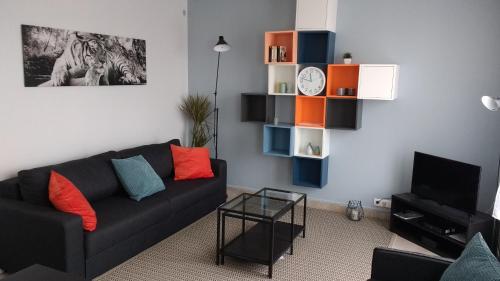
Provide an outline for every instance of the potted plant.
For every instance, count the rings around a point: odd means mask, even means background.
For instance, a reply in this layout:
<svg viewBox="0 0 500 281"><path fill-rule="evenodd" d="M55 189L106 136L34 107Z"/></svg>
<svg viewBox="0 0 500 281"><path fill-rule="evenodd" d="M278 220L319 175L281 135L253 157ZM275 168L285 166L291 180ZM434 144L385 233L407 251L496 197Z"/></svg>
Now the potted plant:
<svg viewBox="0 0 500 281"><path fill-rule="evenodd" d="M351 53L348 52L343 55L344 64L351 64L352 62L352 57Z"/></svg>
<svg viewBox="0 0 500 281"><path fill-rule="evenodd" d="M206 145L211 139L210 127L207 121L213 111L210 100L207 96L200 96L197 94L196 96L190 95L183 99L182 103L179 108L190 120L193 126L192 128L191 145L193 147L202 147Z"/></svg>

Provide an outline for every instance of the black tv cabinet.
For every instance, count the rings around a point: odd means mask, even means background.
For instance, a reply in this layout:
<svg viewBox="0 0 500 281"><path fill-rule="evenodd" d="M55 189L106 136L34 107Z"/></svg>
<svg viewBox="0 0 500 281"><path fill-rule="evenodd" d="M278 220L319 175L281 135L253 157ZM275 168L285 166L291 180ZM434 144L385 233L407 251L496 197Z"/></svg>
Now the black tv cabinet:
<svg viewBox="0 0 500 281"><path fill-rule="evenodd" d="M472 215L451 207L441 205L434 201L423 199L416 195L411 193L405 193L392 196L391 214L390 221L390 230L406 239L419 245L435 253L445 257L456 258L460 255L466 244L477 232L481 232L484 238L491 247L492 243L493 219L490 215L477 211L476 214ZM442 233L429 225L444 228L455 228L457 234L461 234L465 240L465 242L460 241ZM407 220L401 219L393 214L405 211L414 211L424 215L422 218Z"/></svg>

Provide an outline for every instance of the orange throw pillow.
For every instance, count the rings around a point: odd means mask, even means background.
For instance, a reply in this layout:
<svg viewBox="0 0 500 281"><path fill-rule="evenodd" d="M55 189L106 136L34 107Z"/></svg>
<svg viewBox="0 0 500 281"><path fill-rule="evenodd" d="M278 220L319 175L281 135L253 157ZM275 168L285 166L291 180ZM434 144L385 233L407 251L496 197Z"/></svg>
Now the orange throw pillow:
<svg viewBox="0 0 500 281"><path fill-rule="evenodd" d="M213 178L214 176L213 172L211 168L210 159L210 154L208 148L190 148L182 147L171 144L170 147L171 148L174 165L175 180L199 179L202 178Z"/></svg>
<svg viewBox="0 0 500 281"><path fill-rule="evenodd" d="M51 201L55 208L63 212L79 215L82 219L84 229L88 231L95 231L97 223L96 213L87 200L77 187L68 179L55 171L51 171L49 186L49 200Z"/></svg>

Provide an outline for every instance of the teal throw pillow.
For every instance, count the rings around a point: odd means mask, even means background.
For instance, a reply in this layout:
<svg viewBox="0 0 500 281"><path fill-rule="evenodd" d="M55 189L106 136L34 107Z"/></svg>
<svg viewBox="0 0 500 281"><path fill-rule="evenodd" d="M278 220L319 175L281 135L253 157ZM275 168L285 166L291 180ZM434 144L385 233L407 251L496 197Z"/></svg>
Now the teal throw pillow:
<svg viewBox="0 0 500 281"><path fill-rule="evenodd" d="M127 159L112 159L112 163L120 181L132 200L139 201L144 198L160 191L165 190L165 186L160 178L156 173L152 167L142 155L138 155Z"/></svg>
<svg viewBox="0 0 500 281"><path fill-rule="evenodd" d="M500 264L496 257L492 253L480 233L477 233L469 242L466 246L460 257L447 268L439 281L500 281Z"/></svg>

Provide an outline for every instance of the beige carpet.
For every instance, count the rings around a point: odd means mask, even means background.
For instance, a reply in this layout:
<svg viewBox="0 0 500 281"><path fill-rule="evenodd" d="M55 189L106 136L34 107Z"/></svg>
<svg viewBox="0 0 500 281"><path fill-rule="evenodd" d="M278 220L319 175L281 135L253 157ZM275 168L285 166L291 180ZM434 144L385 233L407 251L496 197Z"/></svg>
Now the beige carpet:
<svg viewBox="0 0 500 281"><path fill-rule="evenodd" d="M305 239L297 238L293 256L287 255L275 264L273 280L295 280L364 281L370 276L372 250L378 246L388 246L391 240L392 235L382 221L367 219L357 222L350 221L342 215L322 210L308 209L308 227ZM211 214L106 273L95 280L102 281L143 281L178 280L267 280L267 266L236 261L228 257L224 266L215 266L216 220L216 214ZM229 238L239 232L241 224L235 219L227 223Z"/></svg>

